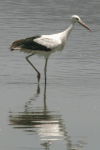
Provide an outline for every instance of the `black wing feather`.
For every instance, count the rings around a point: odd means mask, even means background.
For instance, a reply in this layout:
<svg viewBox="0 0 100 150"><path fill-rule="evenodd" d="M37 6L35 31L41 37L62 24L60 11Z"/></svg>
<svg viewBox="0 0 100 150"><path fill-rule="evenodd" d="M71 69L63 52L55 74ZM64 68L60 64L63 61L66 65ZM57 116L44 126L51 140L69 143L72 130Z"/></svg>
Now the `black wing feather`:
<svg viewBox="0 0 100 150"><path fill-rule="evenodd" d="M51 51L51 49L46 47L47 46L44 46L33 41L34 39L42 37L40 36L33 36L35 37L30 37L25 39L21 39L13 42L10 47L11 51L12 50L17 47L20 47L22 49L27 49L36 50L47 51Z"/></svg>

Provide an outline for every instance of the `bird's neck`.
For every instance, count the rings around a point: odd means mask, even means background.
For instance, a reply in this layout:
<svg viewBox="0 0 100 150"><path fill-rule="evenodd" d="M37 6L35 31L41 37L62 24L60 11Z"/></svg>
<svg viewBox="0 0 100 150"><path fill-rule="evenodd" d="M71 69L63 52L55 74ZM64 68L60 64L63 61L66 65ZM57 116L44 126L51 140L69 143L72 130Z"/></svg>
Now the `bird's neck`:
<svg viewBox="0 0 100 150"><path fill-rule="evenodd" d="M74 26L74 24L72 22L69 27L70 28L68 28L64 31L66 35L67 40Z"/></svg>

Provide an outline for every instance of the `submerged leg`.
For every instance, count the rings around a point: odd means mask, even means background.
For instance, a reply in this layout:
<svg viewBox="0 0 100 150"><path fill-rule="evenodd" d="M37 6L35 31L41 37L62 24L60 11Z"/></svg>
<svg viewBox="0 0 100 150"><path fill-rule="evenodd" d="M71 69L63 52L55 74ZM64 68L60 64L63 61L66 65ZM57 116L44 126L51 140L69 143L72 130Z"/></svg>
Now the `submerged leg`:
<svg viewBox="0 0 100 150"><path fill-rule="evenodd" d="M48 59L46 59L44 71L45 79L45 80L44 93L44 107L46 111L46 73L47 69L46 71L47 65L47 63Z"/></svg>
<svg viewBox="0 0 100 150"><path fill-rule="evenodd" d="M26 58L26 59L29 63L35 70L38 74L37 78L38 76L38 83L40 79L40 73L39 72L33 65L29 60L28 58L34 55L35 54L30 54L32 55L28 55Z"/></svg>
<svg viewBox="0 0 100 150"><path fill-rule="evenodd" d="M48 59L46 59L44 71L45 75L45 85L46 83L46 75L47 67L47 63Z"/></svg>

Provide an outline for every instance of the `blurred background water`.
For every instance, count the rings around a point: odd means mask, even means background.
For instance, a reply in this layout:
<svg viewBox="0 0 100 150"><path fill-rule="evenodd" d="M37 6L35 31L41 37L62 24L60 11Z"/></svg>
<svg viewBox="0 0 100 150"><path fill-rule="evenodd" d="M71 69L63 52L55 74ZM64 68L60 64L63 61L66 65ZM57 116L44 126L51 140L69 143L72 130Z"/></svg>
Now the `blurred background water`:
<svg viewBox="0 0 100 150"><path fill-rule="evenodd" d="M0 76L0 149L5 150L15 150L44 149L61 150L59 149L68 150L77 150L82 149L87 150L92 149L90 150L99 149L100 133L100 57L99 43L100 39L100 1L88 0L81 1L77 0L61 0L63 1L51 0L48 1L44 0L40 1L26 0L17 1L13 0L4 0L0 2ZM75 24L74 28L62 53L58 52L51 55L48 62L47 73L47 82L45 85L44 74L44 65L45 61L43 57L34 56L30 58L31 61L41 73L40 85L37 81L36 73L24 58L28 55L17 51L10 52L9 45L15 40L37 35L57 33L67 29L70 23L70 17L73 15L79 15L84 22L92 29L92 33L78 24ZM49 146L45 142L49 141L53 143Z"/></svg>

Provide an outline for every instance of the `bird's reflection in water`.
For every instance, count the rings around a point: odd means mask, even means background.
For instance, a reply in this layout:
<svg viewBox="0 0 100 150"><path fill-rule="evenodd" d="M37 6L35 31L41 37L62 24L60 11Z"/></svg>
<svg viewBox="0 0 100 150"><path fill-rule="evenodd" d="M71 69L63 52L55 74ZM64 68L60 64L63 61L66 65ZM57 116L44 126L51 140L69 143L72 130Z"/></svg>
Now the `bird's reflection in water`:
<svg viewBox="0 0 100 150"><path fill-rule="evenodd" d="M44 146L46 150L49 150L53 140L63 140L65 141L67 150L72 150L72 146L73 147L70 140L69 141L69 137L67 134L65 127L64 122L61 118L61 115L58 114L58 112L56 112L49 111L46 105L46 69L45 72L45 78L44 95L44 106L40 108L41 107L34 108L29 106L33 104L35 99L35 102L40 93L40 87L38 83L37 87L37 91L33 98L26 103L24 107L24 111L22 112L11 112L10 110L9 115L10 113L9 118L10 124L8 125L12 125L14 129L23 129L24 132L27 132L31 134L31 135L35 135L36 133L40 136L41 140L45 140L45 143L41 142L41 146ZM77 145L79 149L82 146L78 145ZM77 150L74 145L74 150L76 149ZM54 112L55 113L57 114L55 116Z"/></svg>

